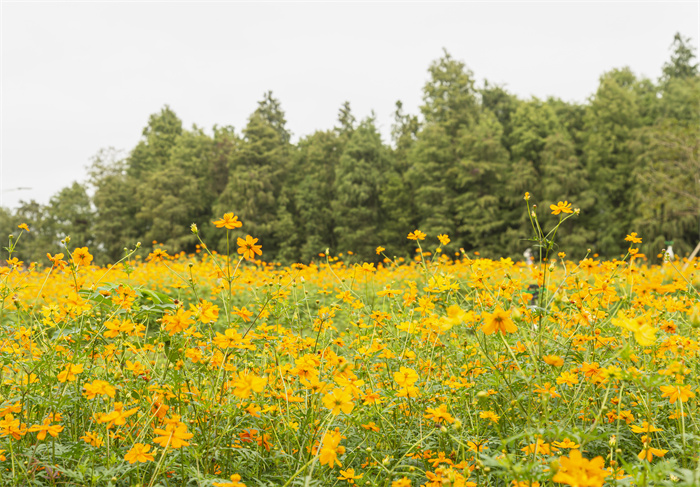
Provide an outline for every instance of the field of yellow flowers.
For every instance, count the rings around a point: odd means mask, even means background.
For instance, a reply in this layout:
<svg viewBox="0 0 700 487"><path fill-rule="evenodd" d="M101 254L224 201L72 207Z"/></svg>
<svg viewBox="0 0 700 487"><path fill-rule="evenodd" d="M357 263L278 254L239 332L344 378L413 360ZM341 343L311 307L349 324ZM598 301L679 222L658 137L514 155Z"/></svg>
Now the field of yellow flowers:
<svg viewBox="0 0 700 487"><path fill-rule="evenodd" d="M554 251L553 237L561 222L574 215L567 201L551 207L559 223L547 235L533 219L540 256L532 265L478 258L450 248L449 235L428 236L416 229L407 236L416 242L416 258L408 263L386 257L379 263L346 264L341 256L322 254L316 263L285 267L261 262L263 250L232 213L213 223L230 237L231 255L210 253L203 241L197 254L172 256L157 248L143 261L130 252L122 261L105 268L94 266L88 248L72 248L66 238L64 254L48 255L45 265L20 263L12 254L27 226L10 239L8 256L0 270L0 485L121 486L455 486L700 486L700 435L697 393L700 313L697 266L670 263L648 267L633 247L641 237L629 234L630 252L623 260L597 261L592 255L577 263Z"/></svg>

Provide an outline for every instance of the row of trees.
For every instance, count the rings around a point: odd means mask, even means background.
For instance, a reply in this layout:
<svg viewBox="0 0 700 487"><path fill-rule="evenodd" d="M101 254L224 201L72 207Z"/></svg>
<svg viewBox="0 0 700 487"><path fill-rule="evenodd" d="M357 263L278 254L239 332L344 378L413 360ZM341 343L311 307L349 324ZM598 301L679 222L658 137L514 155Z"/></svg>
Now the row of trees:
<svg viewBox="0 0 700 487"><path fill-rule="evenodd" d="M24 236L19 255L26 261L41 261L46 252L59 251L59 241L67 234L75 245L90 247L99 262L119 260L125 247L141 241L147 249L155 241L173 251L194 251L197 241L189 226L197 222L208 247L225 250L225 235L211 226L211 221L232 210L244 223L243 231L260 239L266 260L308 262L328 247L335 252L352 251L362 259L377 259L374 249L381 244L392 255L409 255L415 246L405 236L416 228L431 235L448 234L453 241L446 250L463 249L494 257L521 257L532 234L522 195L531 192L540 217L553 222L548 205L567 199L582 211L560 234L560 247L571 257L582 257L588 249L613 259L626 251L624 236L634 230L646 239L642 250L652 258L672 239L676 253L689 253L700 237L700 165L698 154L700 135L700 76L689 41L676 34L671 57L657 82L637 78L627 67L602 74L597 91L585 104L568 103L556 98L521 100L496 84L475 85L474 74L448 53L430 65L420 115L407 114L397 101L391 146L382 141L372 116L357 122L347 102L340 109L337 125L292 143L280 102L267 92L240 135L231 127L214 127L210 134L195 126L187 131L169 106L150 117L140 142L126 156L110 149L100 152L89 167L87 182L62 189L44 206L31 200L14 211L0 210L0 228L15 228L20 221L28 223L32 232Z"/></svg>

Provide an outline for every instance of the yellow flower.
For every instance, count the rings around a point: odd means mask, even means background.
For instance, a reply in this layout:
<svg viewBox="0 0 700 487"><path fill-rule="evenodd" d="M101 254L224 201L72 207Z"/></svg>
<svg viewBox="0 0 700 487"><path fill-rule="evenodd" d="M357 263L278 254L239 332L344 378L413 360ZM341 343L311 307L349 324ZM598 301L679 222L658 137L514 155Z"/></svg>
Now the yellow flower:
<svg viewBox="0 0 700 487"><path fill-rule="evenodd" d="M379 255L385 250L387 250L384 247L380 246L379 245L376 249L376 254Z"/></svg>
<svg viewBox="0 0 700 487"><path fill-rule="evenodd" d="M338 466L342 466L341 462L337 458L339 454L345 453L345 447L340 445L340 443L342 436L338 430L331 432L327 432L324 436L319 456L320 465L328 465L331 469L337 464Z"/></svg>
<svg viewBox="0 0 700 487"><path fill-rule="evenodd" d="M487 336L495 332L499 332L503 334L508 333L513 333L517 331L517 327L511 319L510 317L510 313L502 309L500 305L496 307L493 313L484 313L484 325L480 328Z"/></svg>
<svg viewBox="0 0 700 487"><path fill-rule="evenodd" d="M419 230L415 230L414 232L409 233L408 237L406 237L410 240L424 240L426 236L427 235Z"/></svg>
<svg viewBox="0 0 700 487"><path fill-rule="evenodd" d="M149 453L150 448L151 450L151 445L139 443L135 443L132 447L125 455L123 458L131 464L137 462L144 463L150 461L154 461L154 456L155 450Z"/></svg>
<svg viewBox="0 0 700 487"><path fill-rule="evenodd" d="M393 378L399 385L403 387L412 386L416 382L418 378L418 374L412 369L401 366L399 371L394 373Z"/></svg>
<svg viewBox="0 0 700 487"><path fill-rule="evenodd" d="M59 382L63 382L70 381L71 382L76 380L76 374L83 372L83 365L79 364L74 364L70 363L65 365L65 369L58 374L57 378Z"/></svg>
<svg viewBox="0 0 700 487"><path fill-rule="evenodd" d="M22 223L18 225L18 228L24 230L28 232L30 231L29 228L26 223Z"/></svg>
<svg viewBox="0 0 700 487"><path fill-rule="evenodd" d="M166 259L166 261L169 257L167 253L167 250L160 249L156 249L147 256L147 260L149 260L153 262L160 262Z"/></svg>
<svg viewBox="0 0 700 487"><path fill-rule="evenodd" d="M678 385L676 386L660 386L661 391L663 392L662 397L668 397L671 404L674 404L679 398L681 402L687 402L689 398L695 397L695 393L691 391L691 386L687 385Z"/></svg>
<svg viewBox="0 0 700 487"><path fill-rule="evenodd" d="M87 443L94 447L100 447L103 443L103 441L96 433L92 432L86 432L85 435L81 436L80 439L82 439Z"/></svg>
<svg viewBox="0 0 700 487"><path fill-rule="evenodd" d="M191 433L187 433L187 426L183 423L171 424L166 425L165 429L155 428L154 434L159 435L152 440L163 447L171 446L169 448L177 449L185 446L189 446L189 442L185 441L195 436Z"/></svg>
<svg viewBox="0 0 700 487"><path fill-rule="evenodd" d="M663 457L669 450L659 449L651 447L651 440L648 436L644 435L641 439L644 446L637 456L641 460L645 459L649 462L651 462L654 456Z"/></svg>
<svg viewBox="0 0 700 487"><path fill-rule="evenodd" d="M572 449L580 448L580 445L572 441L568 438L565 438L563 441L559 442L556 441L552 443L552 445L559 448Z"/></svg>
<svg viewBox="0 0 700 487"><path fill-rule="evenodd" d="M355 483L355 480L362 478L363 474L359 475L355 475L355 472L353 468L347 468L349 469L339 471L340 475L337 479L342 480L346 480L348 483L353 484Z"/></svg>
<svg viewBox="0 0 700 487"><path fill-rule="evenodd" d="M447 410L447 405L443 404L437 408L426 408L426 414L423 416L427 419L432 419L438 423L445 421L449 423L454 423L455 421L453 417Z"/></svg>
<svg viewBox="0 0 700 487"><path fill-rule="evenodd" d="M26 431L31 432L40 432L37 436L37 440L45 440L47 433L54 437L58 437L58 433L59 433L65 428L60 425L51 425L51 418L46 418L41 425L35 425L31 427Z"/></svg>
<svg viewBox="0 0 700 487"><path fill-rule="evenodd" d="M107 382L102 380L95 379L92 383L84 383L84 393L87 399L94 399L98 395L103 395L114 399L116 389Z"/></svg>
<svg viewBox="0 0 700 487"><path fill-rule="evenodd" d="M636 232L632 232L626 236L625 241L628 241L634 243L642 243L642 239L638 237Z"/></svg>
<svg viewBox="0 0 700 487"><path fill-rule="evenodd" d="M217 487L246 487L245 483L240 482L241 478L240 474L232 474L230 477L230 482L214 482L213 485Z"/></svg>
<svg viewBox="0 0 700 487"><path fill-rule="evenodd" d="M254 392L261 393L267 383L267 379L251 373L238 372L238 377L234 382L234 396L244 399L248 398Z"/></svg>
<svg viewBox="0 0 700 487"><path fill-rule="evenodd" d="M218 220L213 222L218 229L223 227L229 230L233 230L242 226L242 222L239 221L237 216L232 213L225 213L222 218Z"/></svg>
<svg viewBox="0 0 700 487"><path fill-rule="evenodd" d="M121 402L114 402L114 410L109 413L103 414L99 416L98 422L103 423L108 423L108 428L110 428L114 425L120 426L126 424L126 419L134 414L138 411L138 408L133 408L124 412L123 406L125 405Z"/></svg>
<svg viewBox="0 0 700 487"><path fill-rule="evenodd" d="M490 420L495 423L499 423L498 422L500 418L498 415L491 411L484 411L480 412L480 418L482 419L486 419Z"/></svg>
<svg viewBox="0 0 700 487"><path fill-rule="evenodd" d="M577 449L573 449L568 457L563 457L559 458L560 468L552 480L555 482L570 485L576 487L602 487L606 477L611 474L604 468L605 461L603 457L599 456L591 460L582 457L581 452Z"/></svg>
<svg viewBox="0 0 700 487"><path fill-rule="evenodd" d="M550 209L552 210L552 215L557 215L561 213L571 213L575 212L571 209L571 204L566 201L562 202L560 201L555 205L550 205Z"/></svg>
<svg viewBox="0 0 700 487"><path fill-rule="evenodd" d="M655 432L663 431L663 430L652 425L651 425L646 421L644 421L641 427L634 425L631 426L632 431L636 433Z"/></svg>
<svg viewBox="0 0 700 487"><path fill-rule="evenodd" d="M450 240L449 236L445 234L440 234L442 235L438 235L437 237L443 247L449 244Z"/></svg>
<svg viewBox="0 0 700 487"><path fill-rule="evenodd" d="M352 395L350 391L338 388L335 388L332 392L323 397L323 402L324 406L329 409L333 415L338 415L341 411L348 415L353 410L354 404L352 401Z"/></svg>
<svg viewBox="0 0 700 487"><path fill-rule="evenodd" d="M93 256L89 252L87 247L80 248L76 248L73 253L72 256L73 261L76 266L86 266L90 264L93 260Z"/></svg>
<svg viewBox="0 0 700 487"><path fill-rule="evenodd" d="M562 358L556 355L547 355L542 357L543 361L549 365L559 367L563 365L564 361Z"/></svg>
<svg viewBox="0 0 700 487"><path fill-rule="evenodd" d="M248 235L247 235L245 239L239 238L237 239L238 249L238 253L242 255L245 259L253 260L256 254L262 256L261 245L255 245L259 240Z"/></svg>

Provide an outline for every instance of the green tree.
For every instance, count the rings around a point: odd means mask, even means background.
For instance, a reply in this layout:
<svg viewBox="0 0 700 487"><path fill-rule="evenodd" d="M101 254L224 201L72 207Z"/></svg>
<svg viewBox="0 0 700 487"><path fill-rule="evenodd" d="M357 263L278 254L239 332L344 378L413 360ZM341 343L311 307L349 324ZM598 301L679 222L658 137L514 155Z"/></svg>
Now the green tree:
<svg viewBox="0 0 700 487"><path fill-rule="evenodd" d="M333 208L337 246L339 251L353 251L359 258L368 260L373 258L374 250L379 243L381 225L384 220L381 210L380 197L380 188L383 184L386 171L389 165L389 156L387 148L383 145L373 119L369 118L361 122L353 132L345 147L335 172L335 198Z"/></svg>
<svg viewBox="0 0 700 487"><path fill-rule="evenodd" d="M319 131L300 140L295 155L295 164L293 173L297 178L294 195L298 218L298 227L300 235L300 257L303 262L310 261L328 248L335 250L337 244L334 232L335 224L332 204L335 199L335 183L336 171L344 145L342 137L335 131Z"/></svg>
<svg viewBox="0 0 700 487"><path fill-rule="evenodd" d="M636 77L628 68L620 70L614 70L602 76L596 93L591 100L585 118L585 127L584 156L591 187L595 189L595 200L594 210L580 219L592 230L596 232L597 252L608 258L617 258L626 251L624 236L631 231L634 208L629 204L634 180L635 164L629 144L641 122L639 113L637 83Z"/></svg>
<svg viewBox="0 0 700 487"><path fill-rule="evenodd" d="M694 125L685 125L673 120L669 120L664 123L640 130L635 146L637 169L635 173L636 190L633 194L633 201L636 209L634 213L633 228L645 239L641 251L653 259L665 245L665 241L673 241L675 254L682 255L690 253L700 239L700 129Z"/></svg>
<svg viewBox="0 0 700 487"><path fill-rule="evenodd" d="M275 227L280 218L285 219L284 211L280 214L278 203L284 181L289 169L290 153L289 135L284 128L285 118L278 102L268 92L256 110L250 117L247 125L243 132L244 137L240 142L229 167L229 178L226 186L214 205L214 214L219 216L227 212L234 212L243 222L242 233L258 238L263 248L265 260L274 260L286 238ZM224 249L224 241L220 240L218 244L219 249Z"/></svg>
<svg viewBox="0 0 700 487"><path fill-rule="evenodd" d="M503 212L507 215L508 229L504 235L503 247L506 255L519 256L530 244L524 240L532 236L530 219L523 209L523 196L527 191L534 197L533 201L538 201L542 198L543 188L543 180L542 153L548 137L564 130L559 121L552 107L535 98L529 101L520 103L511 118L511 133L509 139L511 158L507 165L506 190L502 202Z"/></svg>
<svg viewBox="0 0 700 487"><path fill-rule="evenodd" d="M128 159L128 176L137 179L147 173L162 168L168 161L170 157L170 152L175 145L177 138L183 133L182 122L167 104L159 113L150 115L147 125L142 132L143 137L132 151Z"/></svg>
<svg viewBox="0 0 700 487"><path fill-rule="evenodd" d="M132 248L142 237L136 224L136 215L140 207L138 200L134 197L137 187L136 181L127 175L128 163L119 152L113 149L103 149L93 158L88 170L89 177L88 182L93 192L92 202L94 207L94 221L93 230L97 246L93 254L97 263L115 262L123 256L125 247Z"/></svg>
<svg viewBox="0 0 700 487"><path fill-rule="evenodd" d="M94 212L90 198L84 185L74 182L71 186L64 188L51 198L47 207L47 225L59 241L67 236L71 236L71 242L73 246L93 248L96 239L93 232Z"/></svg>
<svg viewBox="0 0 700 487"><path fill-rule="evenodd" d="M209 223L212 206L216 197L212 190L216 183L213 179L213 140L201 130L194 127L192 131L185 131L178 138L170 153L169 159L164 166L145 175L138 187L138 197L141 207L136 216L142 223L140 227L146 229L143 237L146 242L156 241L163 244L172 252L194 252L197 239L190 230L190 225L195 222L200 227L204 227Z"/></svg>

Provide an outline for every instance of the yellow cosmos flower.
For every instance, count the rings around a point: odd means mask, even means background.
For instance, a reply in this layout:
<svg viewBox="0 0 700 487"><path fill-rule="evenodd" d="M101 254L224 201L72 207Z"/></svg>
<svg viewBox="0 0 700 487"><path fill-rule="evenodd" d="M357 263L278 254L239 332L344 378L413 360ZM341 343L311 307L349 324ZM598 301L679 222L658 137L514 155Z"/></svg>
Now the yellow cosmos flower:
<svg viewBox="0 0 700 487"><path fill-rule="evenodd" d="M341 411L346 414L350 414L354 407L354 403L352 401L352 395L350 391L343 389L335 388L332 392L323 397L323 402L324 406L329 409L333 415L338 415Z"/></svg>
<svg viewBox="0 0 700 487"><path fill-rule="evenodd" d="M694 398L695 394L689 385L679 385L675 386L660 386L662 393L662 397L668 397L671 404L674 404L678 399L682 402L687 402L689 398Z"/></svg>
<svg viewBox="0 0 700 487"><path fill-rule="evenodd" d="M151 445L139 443L135 443L132 447L125 455L123 458L131 464L138 462L143 463L151 461L154 461L155 450L149 453L150 448L151 450Z"/></svg>
<svg viewBox="0 0 700 487"><path fill-rule="evenodd" d="M503 334L508 333L513 333L517 331L517 327L511 319L510 316L510 312L503 310L500 305L496 307L493 313L484 313L484 324L481 328L481 331L488 335L498 332Z"/></svg>
<svg viewBox="0 0 700 487"><path fill-rule="evenodd" d="M262 256L261 245L256 245L259 239L247 235L245 239L239 238L237 239L237 243L239 247L237 251L246 259L250 260L254 259L256 254Z"/></svg>
<svg viewBox="0 0 700 487"><path fill-rule="evenodd" d="M222 218L218 220L213 222L216 227L219 228L225 227L228 230L232 230L238 228L242 226L242 222L239 221L237 216L232 213L225 213Z"/></svg>
<svg viewBox="0 0 700 487"><path fill-rule="evenodd" d="M93 261L93 256L89 252L87 247L83 247L81 248L76 248L73 253L72 256L73 261L76 266L87 266Z"/></svg>
<svg viewBox="0 0 700 487"><path fill-rule="evenodd" d="M230 481L224 482L215 482L212 484L216 487L246 487L246 485L241 482L241 476L238 474L232 474L230 477Z"/></svg>
<svg viewBox="0 0 700 487"><path fill-rule="evenodd" d="M405 387L413 385L418 379L418 374L412 369L401 366L399 371L394 373L393 378L400 386Z"/></svg>
<svg viewBox="0 0 700 487"><path fill-rule="evenodd" d="M550 205L550 209L552 210L552 215L557 215L561 213L571 213L575 212L571 209L571 204L566 201L562 202L560 201L555 205Z"/></svg>
<svg viewBox="0 0 700 487"><path fill-rule="evenodd" d="M561 457L559 460L560 467L557 473L552 480L555 482L577 487L585 486L590 487L602 487L606 477L611 474L604 468L605 461L602 456L595 457L592 461L582 457L581 452L577 449L573 449L568 457Z"/></svg>
<svg viewBox="0 0 700 487"><path fill-rule="evenodd" d="M424 240L426 236L426 234L425 233L420 231L421 230L416 230L413 232L409 233L408 237L406 237L410 240Z"/></svg>
<svg viewBox="0 0 700 487"><path fill-rule="evenodd" d="M189 446L189 444L186 440L190 439L195 435L187 432L187 426L183 423L176 424L167 424L165 429L156 428L153 434L159 435L152 440L163 447L169 447L174 449L178 449L184 446Z"/></svg>

